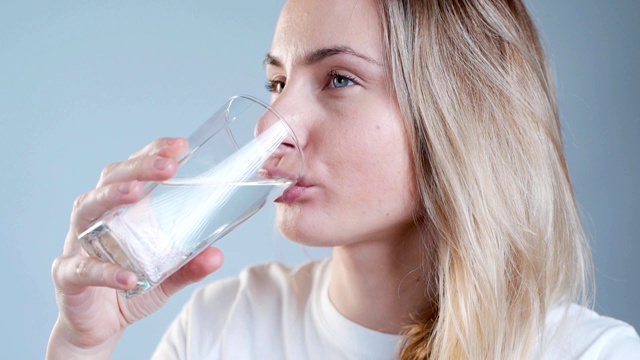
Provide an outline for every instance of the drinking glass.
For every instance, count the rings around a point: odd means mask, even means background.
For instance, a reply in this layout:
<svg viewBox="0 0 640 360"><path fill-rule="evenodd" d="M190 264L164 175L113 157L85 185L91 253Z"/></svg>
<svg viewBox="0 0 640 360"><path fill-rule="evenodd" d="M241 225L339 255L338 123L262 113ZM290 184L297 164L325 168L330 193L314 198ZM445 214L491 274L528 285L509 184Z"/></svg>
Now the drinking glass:
<svg viewBox="0 0 640 360"><path fill-rule="evenodd" d="M170 180L145 183L145 196L136 203L119 207L106 213L79 236L80 243L89 254L117 264L137 274L138 280L136 287L120 293L129 298L155 287L191 259L261 209L265 204L273 201L302 177L304 165L303 156L296 137L288 123L269 106L251 96L234 96L188 138L189 149L176 158L179 165L176 173Z"/></svg>

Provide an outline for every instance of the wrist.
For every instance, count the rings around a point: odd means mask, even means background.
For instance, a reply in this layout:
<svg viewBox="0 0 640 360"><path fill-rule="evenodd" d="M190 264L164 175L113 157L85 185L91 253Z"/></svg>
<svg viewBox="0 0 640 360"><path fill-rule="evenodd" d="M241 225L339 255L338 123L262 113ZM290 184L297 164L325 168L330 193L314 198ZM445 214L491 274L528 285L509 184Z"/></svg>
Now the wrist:
<svg viewBox="0 0 640 360"><path fill-rule="evenodd" d="M46 359L49 360L98 359L111 359L112 354L120 338L123 331L121 331L105 341L101 343L93 345L84 344L81 340L84 336L80 334L75 334L71 331L67 330L58 320L54 326L48 342L46 354Z"/></svg>

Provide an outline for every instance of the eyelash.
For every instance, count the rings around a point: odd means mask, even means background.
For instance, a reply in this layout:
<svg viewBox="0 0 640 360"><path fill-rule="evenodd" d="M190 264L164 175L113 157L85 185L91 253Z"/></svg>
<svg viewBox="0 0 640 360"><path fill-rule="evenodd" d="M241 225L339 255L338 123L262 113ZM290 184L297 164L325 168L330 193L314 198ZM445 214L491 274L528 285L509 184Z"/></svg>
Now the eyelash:
<svg viewBox="0 0 640 360"><path fill-rule="evenodd" d="M271 93L276 93L278 86L282 87L280 91L284 90L285 83L284 81L276 80L267 80L264 85L266 90ZM356 82L354 77L347 75L343 74L336 70L331 70L327 75L331 82L334 78L340 77L346 79L354 83Z"/></svg>
<svg viewBox="0 0 640 360"><path fill-rule="evenodd" d="M327 76L331 79L329 80L332 81L336 78L340 77L348 80L354 83L356 82L354 77L347 75L343 74L336 70L331 70L328 74Z"/></svg>
<svg viewBox="0 0 640 360"><path fill-rule="evenodd" d="M282 88L284 88L284 83L283 81L273 80L267 80L264 85L267 91L271 93L276 93L277 86L280 84L282 84Z"/></svg>

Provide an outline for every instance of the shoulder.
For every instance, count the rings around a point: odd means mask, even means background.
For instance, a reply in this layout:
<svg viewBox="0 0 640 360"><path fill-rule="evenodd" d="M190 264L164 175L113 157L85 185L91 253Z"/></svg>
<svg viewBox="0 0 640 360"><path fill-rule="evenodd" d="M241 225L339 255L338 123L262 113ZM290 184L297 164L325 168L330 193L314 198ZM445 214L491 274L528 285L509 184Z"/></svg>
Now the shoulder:
<svg viewBox="0 0 640 360"><path fill-rule="evenodd" d="M632 326L622 321L601 315L592 310L575 304L556 308L548 314L542 339L539 350L544 355L540 358L546 359L559 358L606 359L619 359L640 358L640 338Z"/></svg>

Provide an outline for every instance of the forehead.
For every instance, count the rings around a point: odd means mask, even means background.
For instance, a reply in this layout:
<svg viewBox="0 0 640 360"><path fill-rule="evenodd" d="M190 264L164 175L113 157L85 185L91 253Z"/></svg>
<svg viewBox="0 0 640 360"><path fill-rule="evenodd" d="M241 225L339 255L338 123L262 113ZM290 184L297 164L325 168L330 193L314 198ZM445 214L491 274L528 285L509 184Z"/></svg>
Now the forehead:
<svg viewBox="0 0 640 360"><path fill-rule="evenodd" d="M288 63L292 62L315 50L322 48L341 46L349 47L361 53L381 62L383 57L382 50L382 36L380 18L375 0L289 0L286 4L281 13L275 33L270 53Z"/></svg>

